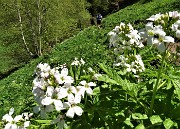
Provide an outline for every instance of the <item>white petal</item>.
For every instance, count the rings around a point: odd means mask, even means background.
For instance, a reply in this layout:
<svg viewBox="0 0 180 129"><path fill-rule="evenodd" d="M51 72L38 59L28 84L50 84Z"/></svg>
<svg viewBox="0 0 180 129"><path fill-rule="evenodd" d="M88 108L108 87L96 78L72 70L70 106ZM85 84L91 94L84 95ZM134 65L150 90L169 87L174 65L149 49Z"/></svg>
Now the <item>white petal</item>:
<svg viewBox="0 0 180 129"><path fill-rule="evenodd" d="M13 120L12 116L8 114L7 114L3 116L2 120L4 120L8 122L12 122Z"/></svg>
<svg viewBox="0 0 180 129"><path fill-rule="evenodd" d="M59 111L63 109L63 104L61 100L54 100L54 104L57 111Z"/></svg>
<svg viewBox="0 0 180 129"><path fill-rule="evenodd" d="M72 94L68 94L68 102L73 103L74 101L74 95Z"/></svg>
<svg viewBox="0 0 180 129"><path fill-rule="evenodd" d="M14 112L14 108L11 108L9 112L9 115L12 115Z"/></svg>
<svg viewBox="0 0 180 129"><path fill-rule="evenodd" d="M77 104L81 102L81 95L76 94L74 100L75 103Z"/></svg>
<svg viewBox="0 0 180 129"><path fill-rule="evenodd" d="M73 118L75 113L73 109L74 108L69 108L69 109L66 114L67 117L72 118Z"/></svg>
<svg viewBox="0 0 180 129"><path fill-rule="evenodd" d="M76 88L73 86L71 86L70 89L72 93L76 94L77 92Z"/></svg>
<svg viewBox="0 0 180 129"><path fill-rule="evenodd" d="M4 129L12 129L11 126L13 124L10 123L8 123L6 124Z"/></svg>
<svg viewBox="0 0 180 129"><path fill-rule="evenodd" d="M77 114L75 115L81 116L83 112L82 108L78 106L74 106L73 108L75 113Z"/></svg>
<svg viewBox="0 0 180 129"><path fill-rule="evenodd" d="M50 86L47 87L46 95L50 97L52 96L54 91L54 87Z"/></svg>
<svg viewBox="0 0 180 129"><path fill-rule="evenodd" d="M30 126L30 121L26 121L25 120L24 125L25 128Z"/></svg>
<svg viewBox="0 0 180 129"><path fill-rule="evenodd" d="M23 115L19 115L15 117L14 120L16 122L18 122L23 119L22 116Z"/></svg>
<svg viewBox="0 0 180 129"><path fill-rule="evenodd" d="M85 89L84 85L80 90L79 92L82 96L84 98Z"/></svg>
<svg viewBox="0 0 180 129"><path fill-rule="evenodd" d="M11 124L11 128L9 129L18 129L18 126L15 124Z"/></svg>
<svg viewBox="0 0 180 129"><path fill-rule="evenodd" d="M41 103L44 105L50 105L53 101L54 100L50 97L44 97L46 98L42 99Z"/></svg>
<svg viewBox="0 0 180 129"><path fill-rule="evenodd" d="M177 30L176 33L176 37L180 39L180 30Z"/></svg>
<svg viewBox="0 0 180 129"><path fill-rule="evenodd" d="M169 43L174 43L174 38L170 36L165 36L163 41Z"/></svg>
<svg viewBox="0 0 180 129"><path fill-rule="evenodd" d="M82 81L79 83L83 85L87 84L86 81Z"/></svg>
<svg viewBox="0 0 180 129"><path fill-rule="evenodd" d="M88 85L91 86L96 86L96 84L92 82L89 82Z"/></svg>
<svg viewBox="0 0 180 129"><path fill-rule="evenodd" d="M68 95L67 90L67 89L62 87L59 91L57 95L58 95L58 99L60 99L64 98Z"/></svg>
<svg viewBox="0 0 180 129"><path fill-rule="evenodd" d="M90 95L93 93L93 92L91 88L87 88L85 89L87 94Z"/></svg>
<svg viewBox="0 0 180 129"><path fill-rule="evenodd" d="M61 74L67 76L68 74L68 69L67 68L63 68L61 71Z"/></svg>

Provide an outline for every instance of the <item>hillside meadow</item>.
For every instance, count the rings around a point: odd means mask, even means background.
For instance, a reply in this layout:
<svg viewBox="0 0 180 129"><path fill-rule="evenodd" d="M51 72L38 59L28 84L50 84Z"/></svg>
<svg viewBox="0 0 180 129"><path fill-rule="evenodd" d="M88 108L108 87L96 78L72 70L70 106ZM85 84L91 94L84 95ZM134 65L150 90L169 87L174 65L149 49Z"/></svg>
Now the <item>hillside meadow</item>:
<svg viewBox="0 0 180 129"><path fill-rule="evenodd" d="M177 60L177 53L172 54L166 49L160 52L155 48L151 46L146 46L143 48L135 48L131 51L123 51L124 56L129 57L130 61L136 58L143 61L145 65L138 69L140 70L127 72L123 67L114 67L120 65L116 61L117 54L115 54L114 49L109 47L114 44L110 44L111 35L108 33L111 31L122 22L126 29L132 27L127 23L130 23L137 30L144 28L147 23L146 19L154 15L159 13L163 14L170 11L176 11L180 12L180 6L178 0L153 0L152 2L142 3L140 2L125 8L115 13L110 15L103 19L101 29L94 26L88 27L81 31L76 35L64 41L59 43L53 48L51 53L45 54L36 59L33 60L20 69L0 81L0 119L14 106L15 114L20 114L23 112L33 112L33 107L37 105L32 90L34 84L33 80L38 76L38 72L36 68L39 63L48 63L51 68L61 67L61 65L66 63L68 69L71 75L75 80L74 85L83 85L82 80L90 81L92 85L96 82L96 88L92 88L94 93L89 96L91 91L85 91L89 94L82 97L82 104L78 103L78 109L80 107L84 109L83 115L76 113L75 119L68 118L69 114L66 112L66 117L62 115L62 119L66 122L68 128L78 129L86 128L90 129L97 128L103 129L107 128L111 129L120 128L126 129L133 128L140 129L151 128L163 128L167 129L180 127L179 121L180 115L179 98L180 90L179 88L180 68L174 64ZM39 114L35 114L32 118L32 126L28 128L60 128L59 125L50 126L49 121L38 120L41 119ZM65 113L60 111L56 112L54 110L46 119L51 120L57 118L60 120L58 113ZM82 59L86 62L77 67L71 65L75 58ZM102 74L102 76L93 80L94 74L93 73ZM94 73L91 70L88 71L89 67L93 68ZM179 39L175 37L175 41L179 41ZM142 58L134 55L139 54ZM86 72L82 73L84 68ZM135 72L137 76L133 76ZM53 84L55 89L56 84Z"/></svg>

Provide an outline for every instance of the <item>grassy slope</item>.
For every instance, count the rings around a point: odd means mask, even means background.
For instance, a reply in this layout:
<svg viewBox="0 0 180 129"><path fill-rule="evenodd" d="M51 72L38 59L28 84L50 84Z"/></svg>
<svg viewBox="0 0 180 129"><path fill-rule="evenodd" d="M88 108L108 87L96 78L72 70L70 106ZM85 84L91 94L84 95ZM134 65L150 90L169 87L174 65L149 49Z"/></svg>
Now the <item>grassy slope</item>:
<svg viewBox="0 0 180 129"><path fill-rule="evenodd" d="M142 5L136 4L123 9L118 12L107 17L103 22L103 29L98 29L95 27L91 27L86 29L82 31L77 35L71 38L56 46L51 54L45 56L35 60L28 64L27 65L6 78L0 81L0 95L1 93L0 100L0 117L6 113L10 107L15 107L17 113L22 112L22 110L26 110L27 105L30 105L33 98L31 92L33 76L34 69L39 62L47 62L53 65L61 64L70 62L76 57L83 58L88 64L90 66L96 67L98 62L104 61L109 62L111 61L108 55L107 46L108 41L107 40L107 32L119 24L120 21L133 23L138 20L143 20L147 18L151 15L160 12L164 12L172 10L178 10L178 0L162 0L156 0L156 2L153 2ZM136 27L138 28L142 24L137 24Z"/></svg>

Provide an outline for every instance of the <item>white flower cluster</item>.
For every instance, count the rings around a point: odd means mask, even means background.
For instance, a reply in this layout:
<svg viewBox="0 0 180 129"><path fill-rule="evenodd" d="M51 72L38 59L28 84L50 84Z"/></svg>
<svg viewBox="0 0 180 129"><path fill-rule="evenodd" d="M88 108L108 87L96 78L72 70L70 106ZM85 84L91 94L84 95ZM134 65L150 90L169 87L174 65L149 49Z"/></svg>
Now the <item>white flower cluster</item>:
<svg viewBox="0 0 180 129"><path fill-rule="evenodd" d="M173 24L172 25L171 29L172 27L172 31L175 31L176 37L176 38L180 39L180 19Z"/></svg>
<svg viewBox="0 0 180 129"><path fill-rule="evenodd" d="M169 43L174 43L175 41L174 37L178 38L180 39L180 13L176 12L178 11L172 11L174 12L170 12L163 14L159 14L153 15L149 18L146 20L150 21L146 24L145 29L140 32L142 37L146 40L147 40L147 44L156 45L158 49L160 52L164 52L166 48L166 44ZM173 34L173 32L175 32L175 37Z"/></svg>
<svg viewBox="0 0 180 129"><path fill-rule="evenodd" d="M174 38L170 36L166 36L166 32L164 31L162 26L160 25L153 25L152 21L151 23L150 21L148 24L147 22L145 29L145 33L144 31L145 36L144 37L146 41L147 39L147 44L149 45L153 45L157 46L157 47L160 52L164 52L166 48L166 45L164 44L169 43L174 43Z"/></svg>
<svg viewBox="0 0 180 129"><path fill-rule="evenodd" d="M131 24L126 24L121 22L119 26L116 26L113 30L108 33L108 35L110 38L110 42L109 46L111 47L112 46L116 48L114 50L116 54L121 53L123 53L125 49L126 50L131 50L133 48L142 48L144 45L143 46L141 38L137 30L134 29Z"/></svg>
<svg viewBox="0 0 180 129"><path fill-rule="evenodd" d="M126 69L127 72L134 72L132 73L136 74L140 72L143 72L145 69L144 64L142 60L140 55L134 55L128 56L128 58L123 55L120 55L117 59L116 63L113 65L118 66L120 66Z"/></svg>
<svg viewBox="0 0 180 129"><path fill-rule="evenodd" d="M2 120L5 125L4 129L25 129L30 126L30 120L29 122L30 117L34 114L31 113L30 114L28 113L23 113L20 115L18 115L13 118L12 116L14 112L14 108L11 108L8 114L5 114L2 119Z"/></svg>
<svg viewBox="0 0 180 129"><path fill-rule="evenodd" d="M91 86L96 86L96 84L92 82L87 83L85 80L81 81L79 86L73 86L74 81L72 77L68 75L68 70L64 65L61 69L61 72L59 72L58 68L53 68L51 69L49 65L46 63L43 64L41 62L37 67L36 71L37 77L34 79L33 84L33 89L32 91L38 104L38 106L34 107L35 114L36 112L37 114L40 110L40 113L42 117L46 117L47 113L55 110L59 112L62 110L67 110L66 115L68 117L73 118L75 114L79 116L81 116L83 112L82 108L79 105L81 101L81 99L84 98L85 91L88 95L91 95L93 91L92 92ZM73 63L74 65L78 64L77 60Z"/></svg>
<svg viewBox="0 0 180 129"><path fill-rule="evenodd" d="M125 69L126 69L127 72L131 72L135 74L140 73L138 72L143 72L145 69L144 64L142 60L140 55L132 55L133 51L140 48L144 47L143 43L141 42L143 41L141 37L139 32L133 28L131 24L120 23L120 26L116 26L115 29L114 29L108 33L108 34L110 38L110 48L111 46L115 47L114 51L117 56L117 59L115 63L114 62L114 66L119 66Z"/></svg>
<svg viewBox="0 0 180 129"><path fill-rule="evenodd" d="M75 58L73 62L72 61L71 65L80 66L85 64L85 61L81 58L79 62L78 58Z"/></svg>

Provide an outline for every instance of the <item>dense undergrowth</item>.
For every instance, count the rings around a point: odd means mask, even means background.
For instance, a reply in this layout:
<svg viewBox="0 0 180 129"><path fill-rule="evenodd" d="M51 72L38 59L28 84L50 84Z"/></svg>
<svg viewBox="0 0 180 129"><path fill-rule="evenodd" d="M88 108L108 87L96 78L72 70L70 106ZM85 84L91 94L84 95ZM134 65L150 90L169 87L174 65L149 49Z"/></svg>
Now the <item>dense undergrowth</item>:
<svg viewBox="0 0 180 129"><path fill-rule="evenodd" d="M100 72L98 63L103 63L109 66L114 62L114 58L109 50L108 46L109 42L107 35L108 32L121 22L132 23L136 29L142 28L146 23L145 19L152 15L160 12L162 13L174 10L180 11L178 0L164 0L163 2L159 0L155 0L154 2L150 2L142 5L142 4L137 3L124 9L123 9L116 13L109 16L104 19L102 24L102 28L99 29L94 26L85 29L72 38L68 39L61 43L55 46L52 52L32 61L23 67L6 78L0 81L0 94L1 92L0 101L1 106L0 111L0 117L2 117L11 107L15 107L17 114L21 112L32 110L30 105L34 103L32 92L31 94L32 88L32 82L34 78L34 70L37 65L41 62L46 62L53 66L58 66L65 63L70 64L75 57L79 58L83 58L87 64L85 68L91 67L96 70ZM153 55L149 58L155 59L156 58L158 62L159 57L154 57L153 50L152 52L148 52L149 47L140 53L145 55L143 59L147 62L151 61L151 59L146 59L146 55L148 53L148 55ZM111 95L117 92L121 93L121 91L110 91L106 89L109 94L111 99L116 99L117 103L119 103L117 99L120 95L115 96ZM148 78L148 73L154 69L149 68L143 76ZM104 107L111 108L103 102L101 102ZM154 72L154 76L153 73L150 78L153 78L158 73ZM100 65L101 69L106 69L105 66L101 66ZM163 74L164 78L168 78L166 74ZM146 82L150 85L154 80L152 79L152 82ZM118 109L114 109L111 113L113 113ZM103 119L98 122L102 122L101 125L103 125ZM169 90L165 92L173 92ZM129 104L133 104L131 105L134 106L133 102ZM159 106L157 105L154 107L156 108ZM148 91L147 94L151 94ZM166 96L169 98L172 96ZM128 104L125 101L124 104ZM102 95L101 97L105 100ZM162 112L158 110L158 112ZM174 112L177 110L173 110ZM111 103L110 101L107 102ZM135 116L133 117L139 117ZM136 115L140 114L135 114Z"/></svg>

